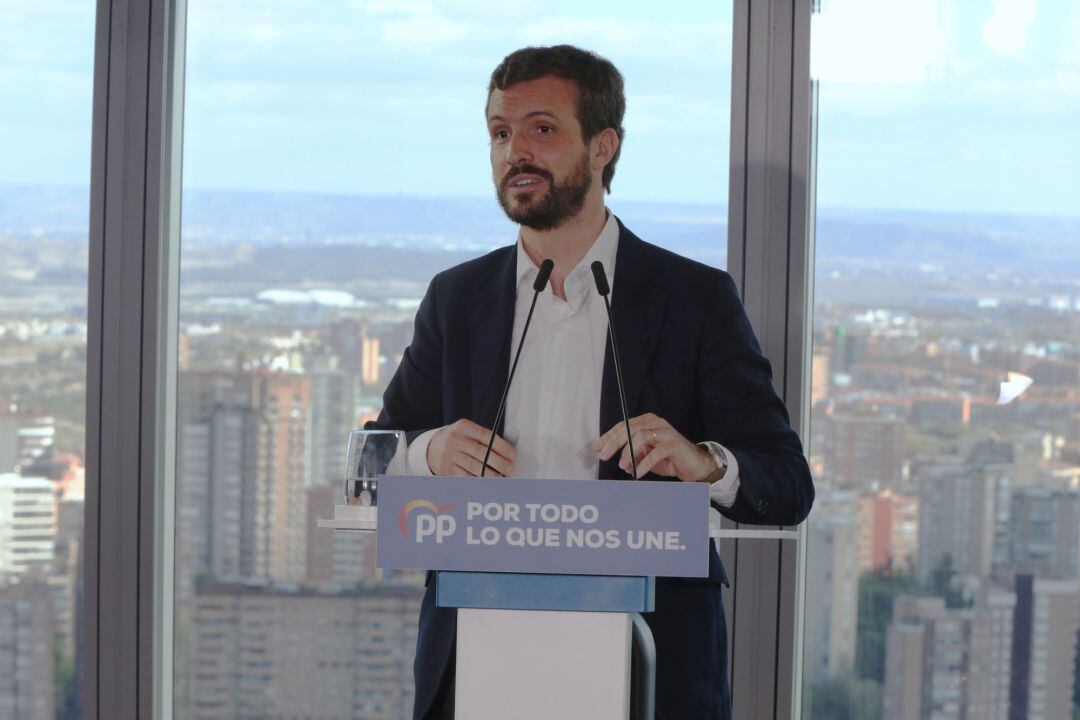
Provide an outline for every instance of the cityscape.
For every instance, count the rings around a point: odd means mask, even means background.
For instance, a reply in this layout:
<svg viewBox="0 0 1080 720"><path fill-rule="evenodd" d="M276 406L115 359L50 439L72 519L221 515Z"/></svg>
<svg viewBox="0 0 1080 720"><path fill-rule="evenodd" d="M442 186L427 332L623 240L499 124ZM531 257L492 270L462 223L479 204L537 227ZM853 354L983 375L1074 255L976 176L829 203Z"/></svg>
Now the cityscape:
<svg viewBox="0 0 1080 720"><path fill-rule="evenodd" d="M817 720L939 718L1071 718L1080 710L1080 218L822 209L817 222L809 436L804 438L819 495L806 526L803 717ZM198 191L184 192L178 356L174 712L189 720L268 717L401 718L411 716L413 655L423 575L378 570L371 539L317 528L338 500L347 433L378 414L384 391L411 337L413 316L432 274L515 239L494 200ZM0 197L0 490L0 668L0 718L79 718L79 658L85 446L87 199L85 188L10 186ZM642 238L723 268L727 234L725 206L611 201L612 210Z"/></svg>

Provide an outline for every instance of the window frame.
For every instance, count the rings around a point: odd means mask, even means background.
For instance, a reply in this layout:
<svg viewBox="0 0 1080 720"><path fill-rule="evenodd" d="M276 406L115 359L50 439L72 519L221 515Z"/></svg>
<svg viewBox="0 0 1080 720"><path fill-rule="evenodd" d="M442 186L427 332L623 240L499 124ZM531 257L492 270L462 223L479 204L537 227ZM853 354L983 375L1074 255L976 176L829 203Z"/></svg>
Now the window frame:
<svg viewBox="0 0 1080 720"><path fill-rule="evenodd" d="M176 346L179 266L179 193L185 0L98 0L96 10L90 194L86 432L86 500L81 653L84 713L87 718L171 718L173 490Z"/></svg>
<svg viewBox="0 0 1080 720"><path fill-rule="evenodd" d="M776 390L787 406L792 424L802 439L808 439L813 272L814 216L810 63L810 18L816 4L811 0L736 0L733 45L730 161L728 265L763 350L772 364ZM726 592L733 717L794 718L801 716L802 632L805 549L803 525L796 529L798 540L770 539L768 531L756 530L757 537L741 538L720 548L733 585Z"/></svg>

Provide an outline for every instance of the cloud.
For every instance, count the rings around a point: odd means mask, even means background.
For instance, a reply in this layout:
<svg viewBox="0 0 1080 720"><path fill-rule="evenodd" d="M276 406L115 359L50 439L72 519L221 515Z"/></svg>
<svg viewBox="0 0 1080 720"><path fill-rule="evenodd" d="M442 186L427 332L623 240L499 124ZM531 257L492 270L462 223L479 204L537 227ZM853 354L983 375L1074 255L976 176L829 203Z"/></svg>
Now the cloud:
<svg viewBox="0 0 1080 720"><path fill-rule="evenodd" d="M246 36L251 43L261 45L275 45L287 34L282 27L267 23L252 26L246 30Z"/></svg>
<svg viewBox="0 0 1080 720"><path fill-rule="evenodd" d="M92 78L92 70L95 17L93 3L85 0L50 0L46 2L22 3L0 0L0 66L17 67L22 74L47 68L79 70Z"/></svg>
<svg viewBox="0 0 1080 720"><path fill-rule="evenodd" d="M914 85L926 82L945 61L947 46L948 17L941 0L913 0L901 3L890 0L833 0L822 6L822 12L814 17L812 40L812 76L825 82L867 85Z"/></svg>
<svg viewBox="0 0 1080 720"><path fill-rule="evenodd" d="M453 21L434 12L424 12L412 16L404 20L387 22L383 29L382 38L389 44L396 47L424 47L437 45L461 39L468 34L470 27L466 24Z"/></svg>
<svg viewBox="0 0 1080 720"><path fill-rule="evenodd" d="M370 0L366 2L353 3L352 6L356 7L371 15L385 15L400 14L415 15L434 12L434 6L429 2L409 0Z"/></svg>
<svg viewBox="0 0 1080 720"><path fill-rule="evenodd" d="M361 2L352 2L350 6L376 18L375 22L382 23L381 39L391 47L415 49L440 45L463 38L472 29L469 23L451 19L439 11L433 3L422 0L365 0Z"/></svg>
<svg viewBox="0 0 1080 720"><path fill-rule="evenodd" d="M1080 43L1074 41L1065 44L1065 49L1062 55L1063 62L1074 69L1080 72ZM1066 37L1074 39L1080 36L1080 2L1074 5L1071 17L1065 22L1066 32Z"/></svg>
<svg viewBox="0 0 1080 720"><path fill-rule="evenodd" d="M691 22L669 21L652 22L611 17L596 17L590 18L555 16L525 24L516 34L519 44L541 44L568 43L595 50L610 57L618 64L618 57L633 57L692 58L699 63L722 49L730 48L732 28L731 23L712 21ZM729 49L719 59L726 63L731 55Z"/></svg>
<svg viewBox="0 0 1080 720"><path fill-rule="evenodd" d="M993 13L983 27L982 37L984 42L991 50L1000 55L1009 56L1016 55L1026 44L1028 32L1036 16L1036 8L1034 0L994 0Z"/></svg>
<svg viewBox="0 0 1080 720"><path fill-rule="evenodd" d="M625 123L627 131L633 140L649 136L682 137L691 134L703 137L710 133L717 133L729 126L730 108L727 98L705 94L696 97L683 94L639 92L630 94Z"/></svg>

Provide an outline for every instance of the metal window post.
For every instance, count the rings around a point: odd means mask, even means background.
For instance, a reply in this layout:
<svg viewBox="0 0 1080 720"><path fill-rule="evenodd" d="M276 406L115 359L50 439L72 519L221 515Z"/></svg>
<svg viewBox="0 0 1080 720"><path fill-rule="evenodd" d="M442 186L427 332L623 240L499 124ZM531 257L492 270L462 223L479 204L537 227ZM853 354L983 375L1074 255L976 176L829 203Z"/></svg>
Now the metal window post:
<svg viewBox="0 0 1080 720"><path fill-rule="evenodd" d="M809 44L811 0L736 0L734 18L728 265L764 351L772 363L776 386L805 442L809 408L805 398L810 340L810 282L812 278L812 213L808 181L810 126ZM720 551L734 582L726 598L734 718L795 718L801 610L798 577L801 542L743 538L725 542Z"/></svg>
<svg viewBox="0 0 1080 720"><path fill-rule="evenodd" d="M85 718L112 719L170 717L172 564L172 491L178 271L179 170L184 0L98 0L96 17L90 209L87 387L85 553L82 669Z"/></svg>

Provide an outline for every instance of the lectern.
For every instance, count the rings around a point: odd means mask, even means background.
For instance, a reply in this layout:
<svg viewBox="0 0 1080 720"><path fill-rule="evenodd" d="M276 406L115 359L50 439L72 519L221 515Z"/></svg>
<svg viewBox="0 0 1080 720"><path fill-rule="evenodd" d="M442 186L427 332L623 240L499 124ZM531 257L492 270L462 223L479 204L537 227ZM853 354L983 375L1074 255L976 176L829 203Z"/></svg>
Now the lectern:
<svg viewBox="0 0 1080 720"><path fill-rule="evenodd" d="M338 507L334 520L319 523L337 529L377 530L377 564L381 567L433 570L437 606L458 608L455 702L457 717L478 720L514 718L520 720L621 720L653 717L653 681L655 657L651 634L641 614L654 610L654 576L704 577L708 573L709 503L707 486L683 483L384 476L379 479L378 508Z"/></svg>

